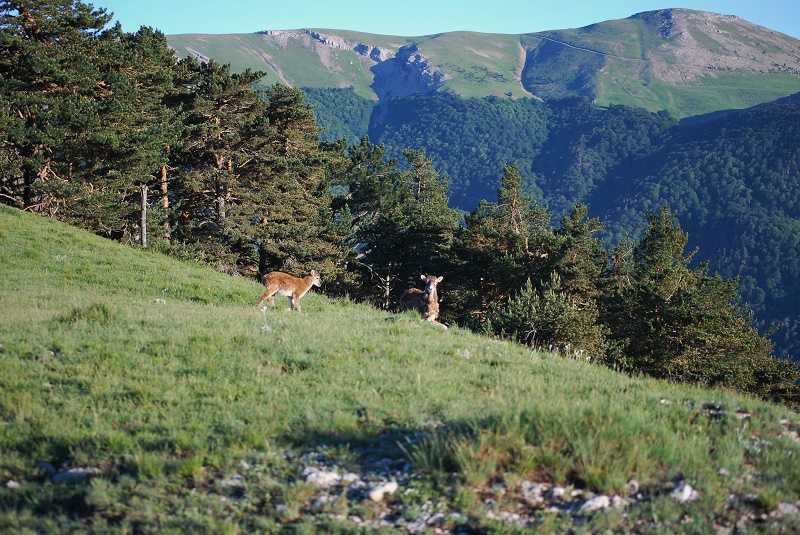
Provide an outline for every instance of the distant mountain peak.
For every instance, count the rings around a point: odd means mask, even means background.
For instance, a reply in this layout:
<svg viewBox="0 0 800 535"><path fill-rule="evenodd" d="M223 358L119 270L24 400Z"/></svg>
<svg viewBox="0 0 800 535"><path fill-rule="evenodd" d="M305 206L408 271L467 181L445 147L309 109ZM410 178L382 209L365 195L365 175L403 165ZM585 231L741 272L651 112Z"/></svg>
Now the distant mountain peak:
<svg viewBox="0 0 800 535"><path fill-rule="evenodd" d="M443 91L466 97L492 96L518 98L532 96L545 99L579 96L591 98L599 105L624 104L654 110L664 109L679 117L750 106L800 91L800 41L732 15L678 8L640 12L627 18L602 22L581 28L549 31L518 35L454 32L412 37L371 34L346 30L311 28L264 31L252 34L170 36L170 45L180 54L232 63L235 69L253 68L267 72L265 83L280 82L299 87L330 88L352 88L358 95L371 100Z"/></svg>

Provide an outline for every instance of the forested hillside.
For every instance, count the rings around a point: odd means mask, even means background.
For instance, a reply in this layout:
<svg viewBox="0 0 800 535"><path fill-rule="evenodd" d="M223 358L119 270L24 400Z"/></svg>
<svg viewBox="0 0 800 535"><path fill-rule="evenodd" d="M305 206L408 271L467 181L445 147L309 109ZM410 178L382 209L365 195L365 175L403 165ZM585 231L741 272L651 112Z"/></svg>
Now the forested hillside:
<svg viewBox="0 0 800 535"><path fill-rule="evenodd" d="M493 170L508 162L517 164L528 190L549 207L556 220L578 202L588 202L592 213L606 223L606 239L615 244L624 236L639 236L647 213L665 204L671 206L688 231L691 245L701 248L696 261L709 260L713 269L731 277L741 277L743 299L754 309L762 329L778 328L774 335L779 351L800 355L797 337L800 239L798 206L800 146L800 94L747 110L714 114L675 122L666 115L622 107L599 108L584 100L572 99L542 103L531 100L469 99L440 95L395 100L388 105L379 125L374 120L370 133L372 140L386 144L388 154L396 155L405 147L423 148L451 182L451 202L458 207L471 210L482 198L492 198L499 180Z"/></svg>
<svg viewBox="0 0 800 535"><path fill-rule="evenodd" d="M800 94L750 109L687 121L669 130L658 148L651 153L627 162L610 173L604 186L596 189L589 199L594 211L608 221L614 235L636 234L645 221L641 214L665 203L671 206L689 234L691 244L700 248L699 259L708 259L725 277L738 277L743 299L753 308L762 327L775 323L779 328L773 337L779 349L800 356L800 98Z"/></svg>

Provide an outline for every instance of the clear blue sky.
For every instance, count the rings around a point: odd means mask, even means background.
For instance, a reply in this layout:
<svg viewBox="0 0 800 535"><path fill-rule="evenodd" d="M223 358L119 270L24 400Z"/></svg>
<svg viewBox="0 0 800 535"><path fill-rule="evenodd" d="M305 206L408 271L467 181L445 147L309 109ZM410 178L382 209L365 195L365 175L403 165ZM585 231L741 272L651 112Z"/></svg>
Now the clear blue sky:
<svg viewBox="0 0 800 535"><path fill-rule="evenodd" d="M134 30L143 25L153 26L167 33L243 33L269 29L316 27L357 30L383 34L418 35L457 30L467 30L504 33L519 33L582 26L608 19L623 18L637 12L668 7L683 7L737 15L751 21L800 38L800 0L576 0L405 0L388 2L339 0L87 0L114 12L126 30Z"/></svg>

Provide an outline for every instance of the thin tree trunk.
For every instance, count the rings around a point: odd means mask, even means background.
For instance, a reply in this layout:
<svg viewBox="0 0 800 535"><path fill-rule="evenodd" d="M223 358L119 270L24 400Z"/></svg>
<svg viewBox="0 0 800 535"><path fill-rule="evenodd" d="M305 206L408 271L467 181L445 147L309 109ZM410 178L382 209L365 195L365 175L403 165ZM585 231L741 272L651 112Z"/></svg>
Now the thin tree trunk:
<svg viewBox="0 0 800 535"><path fill-rule="evenodd" d="M140 198L141 202L140 207L141 216L140 227L140 234L141 246L146 249L147 245L147 209L148 189L148 185L142 185Z"/></svg>
<svg viewBox="0 0 800 535"><path fill-rule="evenodd" d="M217 207L218 223L220 228L224 229L225 225L226 213L226 207L225 194L224 189L217 195Z"/></svg>
<svg viewBox="0 0 800 535"><path fill-rule="evenodd" d="M164 228L165 238L169 241L171 233L171 229L169 219L169 209L167 165L163 164L161 168L161 180L160 184L161 188L161 201L164 212Z"/></svg>

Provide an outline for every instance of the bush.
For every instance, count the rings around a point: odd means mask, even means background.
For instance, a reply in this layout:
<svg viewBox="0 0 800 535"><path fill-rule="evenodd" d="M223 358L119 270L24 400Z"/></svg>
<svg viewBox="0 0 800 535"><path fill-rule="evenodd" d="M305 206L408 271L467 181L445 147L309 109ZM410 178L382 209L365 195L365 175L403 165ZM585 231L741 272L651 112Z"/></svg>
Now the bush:
<svg viewBox="0 0 800 535"><path fill-rule="evenodd" d="M496 334L511 337L523 343L539 348L557 350L570 356L582 357L591 360L604 357L605 329L598 324L599 312L594 302L580 306L575 298L562 291L560 276L554 272L543 290L536 289L529 279L521 290L491 314L490 330Z"/></svg>

